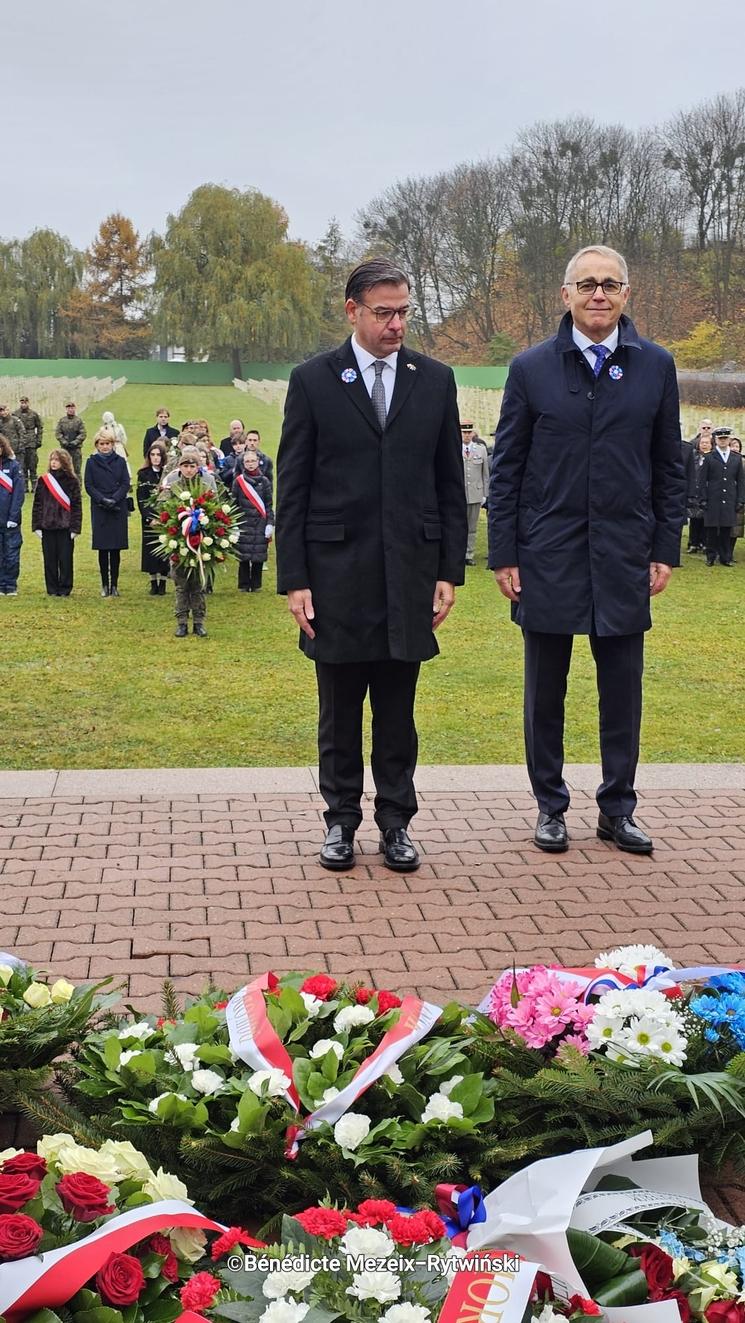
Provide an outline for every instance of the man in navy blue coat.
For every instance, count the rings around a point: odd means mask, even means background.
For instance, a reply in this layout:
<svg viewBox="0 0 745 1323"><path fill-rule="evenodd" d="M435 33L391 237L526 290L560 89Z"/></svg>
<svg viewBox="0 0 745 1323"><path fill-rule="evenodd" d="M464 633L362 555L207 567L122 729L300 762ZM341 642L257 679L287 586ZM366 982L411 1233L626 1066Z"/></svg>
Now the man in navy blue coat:
<svg viewBox="0 0 745 1323"><path fill-rule="evenodd" d="M566 313L555 336L517 356L510 367L493 453L489 502L489 562L502 593L512 601L512 617L523 629L525 646L524 716L527 768L540 811L533 841L543 850L565 851L568 839L564 816L570 796L563 778L564 701L574 634L588 634L596 666L599 697L602 782L598 790L598 835L633 853L650 854L654 843L633 821L642 701L643 639L651 625L650 598L664 590L679 559L680 537L686 511L686 486L682 461L678 393L673 357L661 347L640 337L623 311L630 293L625 258L603 245L581 249L569 262L561 291Z"/></svg>

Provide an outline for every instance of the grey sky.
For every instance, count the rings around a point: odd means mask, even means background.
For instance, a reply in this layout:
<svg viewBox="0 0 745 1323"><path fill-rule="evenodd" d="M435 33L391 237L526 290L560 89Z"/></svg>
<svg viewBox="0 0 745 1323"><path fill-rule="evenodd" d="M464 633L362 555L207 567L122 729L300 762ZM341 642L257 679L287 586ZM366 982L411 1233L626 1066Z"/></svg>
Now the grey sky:
<svg viewBox="0 0 745 1323"><path fill-rule="evenodd" d="M350 234L355 210L395 179L506 151L522 126L579 112L634 128L661 122L681 108L744 83L745 7L732 0L585 0L581 3L532 0L378 0L375 5L338 0L29 0L0 0L3 34L3 205L0 214L0 236L22 236L39 226L50 226L84 247L105 215L116 209L130 215L141 232L163 228L168 211L178 211L194 187L205 182L261 189L286 207L293 236L317 241L333 214Z"/></svg>

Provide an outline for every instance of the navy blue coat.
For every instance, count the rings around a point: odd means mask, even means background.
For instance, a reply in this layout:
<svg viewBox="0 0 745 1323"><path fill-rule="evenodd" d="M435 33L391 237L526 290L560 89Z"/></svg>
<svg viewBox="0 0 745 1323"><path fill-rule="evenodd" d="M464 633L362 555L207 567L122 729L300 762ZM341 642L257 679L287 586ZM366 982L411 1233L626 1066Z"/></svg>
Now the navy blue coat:
<svg viewBox="0 0 745 1323"><path fill-rule="evenodd" d="M95 451L87 460L84 475L84 484L91 501L92 550L120 550L128 548L128 521L127 498L130 482L127 466L123 458L112 452L105 455Z"/></svg>
<svg viewBox="0 0 745 1323"><path fill-rule="evenodd" d="M665 349L640 337L626 315L619 320L619 344L597 378L572 338L572 319L567 312L556 336L518 355L510 367L492 459L488 514L490 568L518 565L522 587L519 604L513 604L512 617L522 628L546 633L620 635L642 632L650 627L649 564L654 561L678 566L682 525L686 516L686 484L682 459L677 383L673 359Z"/></svg>
<svg viewBox="0 0 745 1323"><path fill-rule="evenodd" d="M0 457L0 467L6 476L12 481L13 487L10 493L4 484L0 484L0 527L5 528L8 521L21 525L21 511L25 497L25 480L17 460Z"/></svg>

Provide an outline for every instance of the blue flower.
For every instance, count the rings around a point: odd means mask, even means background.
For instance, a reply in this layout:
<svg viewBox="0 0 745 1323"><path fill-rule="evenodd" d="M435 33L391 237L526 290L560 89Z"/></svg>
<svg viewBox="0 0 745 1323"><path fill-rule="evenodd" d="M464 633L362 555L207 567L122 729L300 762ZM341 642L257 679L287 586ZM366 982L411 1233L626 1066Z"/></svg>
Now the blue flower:
<svg viewBox="0 0 745 1323"><path fill-rule="evenodd" d="M714 1043L718 1042L720 1038L720 1034L713 1027L707 1027L704 1033L704 1038L708 1041Z"/></svg>

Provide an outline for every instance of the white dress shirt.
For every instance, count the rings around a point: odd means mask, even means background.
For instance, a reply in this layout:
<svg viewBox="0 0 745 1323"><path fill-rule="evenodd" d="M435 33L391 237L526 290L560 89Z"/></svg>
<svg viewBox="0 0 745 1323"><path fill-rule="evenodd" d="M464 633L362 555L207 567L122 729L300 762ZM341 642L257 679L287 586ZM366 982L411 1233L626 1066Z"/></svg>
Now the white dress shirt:
<svg viewBox="0 0 745 1323"><path fill-rule="evenodd" d="M372 391L375 379L375 370L373 365L377 361L375 356L361 346L353 333L351 340L352 348L359 367L361 376L369 395L372 396ZM385 392L386 410L389 412L395 383L398 350L381 360L387 365L382 372L382 380Z"/></svg>
<svg viewBox="0 0 745 1323"><path fill-rule="evenodd" d="M601 341L594 341L582 333L574 324L572 334L575 343L583 353L586 360L590 365L594 373L597 356L589 349L592 344L603 344L612 354L618 345L619 333L617 325L609 336Z"/></svg>
<svg viewBox="0 0 745 1323"><path fill-rule="evenodd" d="M729 444L725 449L716 444L715 447L715 452L719 454L720 460L726 465L729 459L730 449Z"/></svg>

